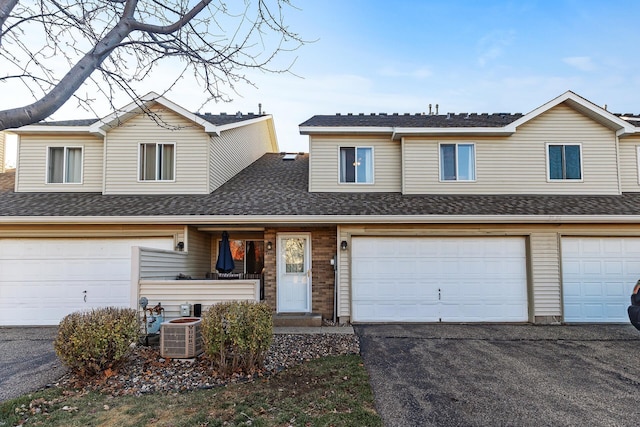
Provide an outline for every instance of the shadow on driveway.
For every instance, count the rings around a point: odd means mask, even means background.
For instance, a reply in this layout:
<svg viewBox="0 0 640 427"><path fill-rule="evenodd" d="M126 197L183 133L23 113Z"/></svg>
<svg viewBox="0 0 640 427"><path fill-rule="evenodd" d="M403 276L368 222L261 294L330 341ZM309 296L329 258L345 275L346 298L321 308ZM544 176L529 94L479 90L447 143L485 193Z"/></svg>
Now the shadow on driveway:
<svg viewBox="0 0 640 427"><path fill-rule="evenodd" d="M630 325L535 326L530 325L358 325L353 327L360 339L361 353L370 376L377 409L387 426L557 426L561 425L620 426L638 425L640 412L640 333Z"/></svg>
<svg viewBox="0 0 640 427"><path fill-rule="evenodd" d="M42 388L60 379L66 371L61 362L56 355L52 345L57 332L57 327L0 327L0 402L14 398L26 393L32 392Z"/></svg>

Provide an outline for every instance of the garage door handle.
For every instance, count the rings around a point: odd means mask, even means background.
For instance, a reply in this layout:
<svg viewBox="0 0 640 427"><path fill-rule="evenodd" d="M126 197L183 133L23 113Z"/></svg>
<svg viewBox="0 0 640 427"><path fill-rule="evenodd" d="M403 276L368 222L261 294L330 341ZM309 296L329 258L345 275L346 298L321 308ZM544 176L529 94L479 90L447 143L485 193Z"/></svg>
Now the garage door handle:
<svg viewBox="0 0 640 427"><path fill-rule="evenodd" d="M438 289L438 300L441 300L441 289Z"/></svg>
<svg viewBox="0 0 640 427"><path fill-rule="evenodd" d="M86 304L87 300L87 291L85 291L87 290L83 291L84 297L84 301Z"/></svg>

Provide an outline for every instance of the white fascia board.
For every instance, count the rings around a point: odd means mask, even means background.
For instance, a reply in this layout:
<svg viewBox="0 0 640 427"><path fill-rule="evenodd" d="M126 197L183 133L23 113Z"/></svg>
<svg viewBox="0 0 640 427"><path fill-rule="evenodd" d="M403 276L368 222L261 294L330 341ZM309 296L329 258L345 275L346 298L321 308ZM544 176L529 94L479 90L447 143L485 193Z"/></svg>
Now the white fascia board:
<svg viewBox="0 0 640 427"><path fill-rule="evenodd" d="M636 133L636 129L633 125L598 106L571 91L568 91L544 104L523 116L519 119L506 126L505 129L515 132L516 128L560 104L564 102L569 101L576 103L581 107L600 117L611 124L613 128L618 126L617 133L619 135L630 133Z"/></svg>
<svg viewBox="0 0 640 427"><path fill-rule="evenodd" d="M301 135L324 134L365 134L363 133L372 134L393 134L395 128L391 127L360 126L344 127L320 126L299 126L299 131Z"/></svg>
<svg viewBox="0 0 640 427"><path fill-rule="evenodd" d="M216 126L218 132L221 132L241 127L258 123L267 120L272 119L272 115L269 114L252 119L240 121L223 125Z"/></svg>
<svg viewBox="0 0 640 427"><path fill-rule="evenodd" d="M97 216L75 217L71 216L49 217L18 216L14 217L0 217L0 224L137 224L150 224L221 225L229 224L234 225L290 225L294 224L307 225L325 224L338 225L371 224L489 224L497 223L510 224L565 223L640 223L640 215L479 215L425 215L371 216L349 215L332 216L318 215L248 216L243 215L231 216L186 215L188 216L157 216L149 217L129 216L115 217Z"/></svg>

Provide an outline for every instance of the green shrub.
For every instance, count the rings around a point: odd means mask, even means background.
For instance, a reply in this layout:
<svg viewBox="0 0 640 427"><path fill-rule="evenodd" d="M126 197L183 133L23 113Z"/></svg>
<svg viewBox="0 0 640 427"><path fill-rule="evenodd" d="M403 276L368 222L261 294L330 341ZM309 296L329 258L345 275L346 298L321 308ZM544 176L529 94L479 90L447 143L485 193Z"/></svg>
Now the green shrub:
<svg viewBox="0 0 640 427"><path fill-rule="evenodd" d="M205 352L212 362L213 367L223 377L239 371L251 373L263 367L266 354L272 341L273 327L272 310L268 304L243 301L234 301L212 305L204 314L202 321L202 330Z"/></svg>
<svg viewBox="0 0 640 427"><path fill-rule="evenodd" d="M138 328L137 315L134 309L107 307L84 312L77 312L67 315L60 323L57 336L54 342L55 351L63 362L73 371L82 376L91 376L117 366L127 356L132 344L138 340Z"/></svg>

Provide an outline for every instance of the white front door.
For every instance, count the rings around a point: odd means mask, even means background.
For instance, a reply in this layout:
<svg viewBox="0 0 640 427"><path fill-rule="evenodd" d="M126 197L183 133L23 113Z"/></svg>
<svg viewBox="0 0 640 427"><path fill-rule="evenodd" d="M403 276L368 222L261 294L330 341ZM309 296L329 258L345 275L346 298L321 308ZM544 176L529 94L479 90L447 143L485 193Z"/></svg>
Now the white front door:
<svg viewBox="0 0 640 427"><path fill-rule="evenodd" d="M279 234L277 247L278 253L277 265L278 273L277 291L278 299L278 312L311 312L311 285L310 234Z"/></svg>

